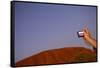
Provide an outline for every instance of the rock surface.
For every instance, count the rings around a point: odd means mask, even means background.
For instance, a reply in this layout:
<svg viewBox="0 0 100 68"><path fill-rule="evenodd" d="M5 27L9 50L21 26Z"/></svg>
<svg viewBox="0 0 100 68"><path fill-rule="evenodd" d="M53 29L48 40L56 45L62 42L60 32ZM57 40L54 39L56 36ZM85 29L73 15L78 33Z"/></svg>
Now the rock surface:
<svg viewBox="0 0 100 68"><path fill-rule="evenodd" d="M21 66L19 67L26 66L31 66L44 65L59 64L75 63L84 62L95 62L97 60L96 57L96 53L95 52L85 48L81 47L65 47L67 48L62 48L49 50L45 51L39 53L29 57L17 62L16 65L17 66Z"/></svg>

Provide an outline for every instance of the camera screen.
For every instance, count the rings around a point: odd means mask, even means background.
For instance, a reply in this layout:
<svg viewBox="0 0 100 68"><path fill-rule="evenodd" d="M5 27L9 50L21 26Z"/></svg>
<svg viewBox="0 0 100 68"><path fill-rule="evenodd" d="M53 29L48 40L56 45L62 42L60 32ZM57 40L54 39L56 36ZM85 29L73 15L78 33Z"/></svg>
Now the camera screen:
<svg viewBox="0 0 100 68"><path fill-rule="evenodd" d="M78 37L83 37L84 35L84 33L82 32L78 32Z"/></svg>

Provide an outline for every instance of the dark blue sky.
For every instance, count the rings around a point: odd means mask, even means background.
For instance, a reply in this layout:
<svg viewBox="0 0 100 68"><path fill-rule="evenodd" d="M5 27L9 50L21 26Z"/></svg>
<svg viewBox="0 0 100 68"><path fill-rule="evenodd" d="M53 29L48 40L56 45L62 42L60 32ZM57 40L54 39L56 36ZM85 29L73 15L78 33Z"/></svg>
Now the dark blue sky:
<svg viewBox="0 0 100 68"><path fill-rule="evenodd" d="M58 48L67 47L73 47L71 46L77 47L75 46L81 47L92 48L85 43L84 42L82 38L78 38L77 35L77 31L83 30L81 29L86 26L87 26L90 32L95 39L96 33L96 7L77 6L66 5L62 5L46 4L28 3L16 2L15 7L15 61L18 61L22 59L40 52L45 50Z"/></svg>

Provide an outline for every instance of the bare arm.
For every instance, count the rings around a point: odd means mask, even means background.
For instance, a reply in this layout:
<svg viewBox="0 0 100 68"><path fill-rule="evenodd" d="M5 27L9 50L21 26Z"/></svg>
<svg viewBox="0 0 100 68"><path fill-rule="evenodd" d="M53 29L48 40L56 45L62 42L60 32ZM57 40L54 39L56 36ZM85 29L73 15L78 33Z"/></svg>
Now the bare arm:
<svg viewBox="0 0 100 68"><path fill-rule="evenodd" d="M96 40L91 37L89 32L87 28L85 28L83 29L84 35L83 39L86 41L84 42L86 42L95 48L96 48Z"/></svg>

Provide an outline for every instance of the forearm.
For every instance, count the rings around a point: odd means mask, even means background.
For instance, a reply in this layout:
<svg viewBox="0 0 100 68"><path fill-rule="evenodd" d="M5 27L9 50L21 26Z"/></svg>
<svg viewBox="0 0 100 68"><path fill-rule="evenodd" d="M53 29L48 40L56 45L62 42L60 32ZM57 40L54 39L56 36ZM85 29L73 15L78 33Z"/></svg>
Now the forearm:
<svg viewBox="0 0 100 68"><path fill-rule="evenodd" d="M92 38L88 38L88 40L89 44L93 46L95 49L96 47L96 40Z"/></svg>

